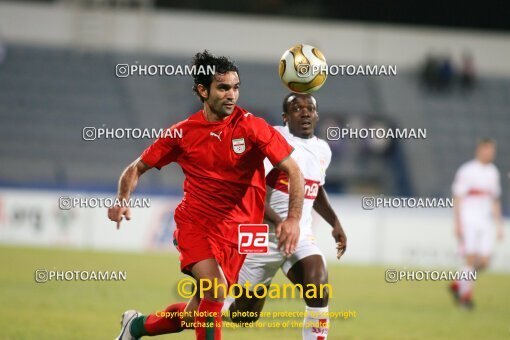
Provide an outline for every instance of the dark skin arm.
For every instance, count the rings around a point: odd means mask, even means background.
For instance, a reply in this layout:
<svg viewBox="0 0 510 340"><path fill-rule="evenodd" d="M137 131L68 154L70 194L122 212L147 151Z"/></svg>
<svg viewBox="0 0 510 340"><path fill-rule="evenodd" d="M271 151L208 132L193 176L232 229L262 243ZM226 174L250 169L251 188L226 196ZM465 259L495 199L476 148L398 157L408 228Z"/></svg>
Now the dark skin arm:
<svg viewBox="0 0 510 340"><path fill-rule="evenodd" d="M267 186L266 195L265 207L264 216L264 221L273 224L275 227L279 225L283 221L279 215L272 209L270 205L271 193L271 188Z"/></svg>
<svg viewBox="0 0 510 340"><path fill-rule="evenodd" d="M337 257L339 260L345 252L347 247L347 239L346 235L336 214L332 208L329 201L327 194L323 186L319 186L318 194L314 202L313 207L316 212L329 224L333 227L332 231L332 235L337 243L336 242L337 253Z"/></svg>
<svg viewBox="0 0 510 340"><path fill-rule="evenodd" d="M139 179L143 173L144 173L151 168L138 158L127 167L123 172L119 180L117 198L122 199L128 200L135 189ZM108 209L108 218L112 221L117 222L117 229L121 228L120 227L120 223L125 216L126 220L131 220L131 215L129 207L123 207L115 206Z"/></svg>

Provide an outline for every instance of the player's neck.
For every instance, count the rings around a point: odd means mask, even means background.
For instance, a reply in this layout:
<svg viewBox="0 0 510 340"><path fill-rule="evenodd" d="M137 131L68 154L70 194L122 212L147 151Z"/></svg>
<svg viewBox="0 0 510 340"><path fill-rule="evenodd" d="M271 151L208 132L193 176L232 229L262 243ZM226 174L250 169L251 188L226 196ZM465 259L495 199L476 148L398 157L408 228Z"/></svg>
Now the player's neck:
<svg viewBox="0 0 510 340"><path fill-rule="evenodd" d="M214 112L210 109L210 107L204 104L203 113L205 119L209 122L219 122L224 120L230 115L221 115Z"/></svg>
<svg viewBox="0 0 510 340"><path fill-rule="evenodd" d="M490 161L486 161L482 159L479 158L475 158L477 161L483 165L487 165L493 162Z"/></svg>
<svg viewBox="0 0 510 340"><path fill-rule="evenodd" d="M290 129L290 127L288 127L290 133L295 137L307 140L308 139L310 139L314 137L314 134L299 134L299 133L295 131Z"/></svg>

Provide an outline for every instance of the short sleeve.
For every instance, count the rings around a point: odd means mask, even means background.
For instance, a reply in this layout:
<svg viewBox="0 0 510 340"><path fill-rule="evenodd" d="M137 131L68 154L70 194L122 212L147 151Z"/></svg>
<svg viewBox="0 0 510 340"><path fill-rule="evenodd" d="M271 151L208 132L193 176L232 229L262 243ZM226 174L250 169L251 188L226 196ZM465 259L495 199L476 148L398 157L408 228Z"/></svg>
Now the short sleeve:
<svg viewBox="0 0 510 340"><path fill-rule="evenodd" d="M331 150L329 146L326 142L323 142L325 159L319 161L324 162L324 164L320 164L321 171L321 175L320 184L321 186L325 184L326 172L330 164L331 164L332 154Z"/></svg>
<svg viewBox="0 0 510 340"><path fill-rule="evenodd" d="M254 117L253 121L254 137L256 145L269 160L272 165L275 166L288 158L294 149L293 148L278 131L261 118Z"/></svg>
<svg viewBox="0 0 510 340"><path fill-rule="evenodd" d="M454 181L452 185L452 192L454 196L465 196L469 190L469 186L466 172L464 167L461 167L457 172L455 176Z"/></svg>
<svg viewBox="0 0 510 340"><path fill-rule="evenodd" d="M265 175L266 177L269 173L274 167L271 163L268 158L265 158L264 161Z"/></svg>
<svg viewBox="0 0 510 340"><path fill-rule="evenodd" d="M164 136L157 139L154 143L144 150L140 158L146 165L160 169L165 166L172 162L176 161L179 153L179 145L180 137L174 134L168 134L168 136ZM174 127L171 127L170 130L174 130Z"/></svg>

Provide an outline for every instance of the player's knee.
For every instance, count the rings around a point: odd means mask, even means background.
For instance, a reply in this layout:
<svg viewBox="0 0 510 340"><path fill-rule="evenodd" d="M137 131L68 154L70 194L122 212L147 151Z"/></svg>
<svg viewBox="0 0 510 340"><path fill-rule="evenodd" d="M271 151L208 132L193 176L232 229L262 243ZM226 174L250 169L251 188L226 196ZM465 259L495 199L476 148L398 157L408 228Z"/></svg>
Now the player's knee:
<svg viewBox="0 0 510 340"><path fill-rule="evenodd" d="M317 308L324 307L328 306L329 295L329 291L328 288L323 286L321 289L321 287L317 287L316 294L313 294L315 296L310 296L311 294L308 294L308 296L305 296L304 299L307 306Z"/></svg>
<svg viewBox="0 0 510 340"><path fill-rule="evenodd" d="M318 269L311 272L307 275L305 277L304 282L307 284L312 284L318 287L321 285L324 285L328 283L328 278L327 271L322 269Z"/></svg>
<svg viewBox="0 0 510 340"><path fill-rule="evenodd" d="M310 307L327 307L330 293L329 289L327 273L326 271L314 271L305 281L306 283L303 288L306 289L312 289L314 294L305 294L305 300L306 304Z"/></svg>

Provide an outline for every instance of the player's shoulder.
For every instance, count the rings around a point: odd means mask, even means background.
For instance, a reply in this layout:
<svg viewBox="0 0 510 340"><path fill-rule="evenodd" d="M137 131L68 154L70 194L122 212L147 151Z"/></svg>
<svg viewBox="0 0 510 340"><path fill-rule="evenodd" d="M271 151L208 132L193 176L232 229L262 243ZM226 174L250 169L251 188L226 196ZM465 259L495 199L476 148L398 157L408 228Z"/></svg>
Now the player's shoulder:
<svg viewBox="0 0 510 340"><path fill-rule="evenodd" d="M274 126L273 127L273 128L283 135L286 135L287 133L285 126L276 125Z"/></svg>
<svg viewBox="0 0 510 340"><path fill-rule="evenodd" d="M331 149L328 143L324 140L316 136L314 136L312 146L314 150L314 154L315 153L329 159L331 159L332 153Z"/></svg>
<svg viewBox="0 0 510 340"><path fill-rule="evenodd" d="M479 166L478 162L474 159L467 161L460 165L460 166L458 169L459 172L464 172L471 171L475 170Z"/></svg>
<svg viewBox="0 0 510 340"><path fill-rule="evenodd" d="M250 135L256 136L260 130L264 130L271 127L266 120L252 113L247 110L237 106L237 110L234 114L236 115L233 120L235 125L241 128L245 131Z"/></svg>
<svg viewBox="0 0 510 340"><path fill-rule="evenodd" d="M330 154L331 154L331 149L328 143L323 139L318 137L313 137L316 138L316 142L319 148L320 148L326 152Z"/></svg>
<svg viewBox="0 0 510 340"><path fill-rule="evenodd" d="M492 172L498 176L499 176L500 173L498 167L493 163L491 163L488 165Z"/></svg>
<svg viewBox="0 0 510 340"><path fill-rule="evenodd" d="M240 122L241 121L249 124L256 123L262 123L267 124L267 122L262 118L256 115L241 107L237 106L237 110L236 114L238 117Z"/></svg>
<svg viewBox="0 0 510 340"><path fill-rule="evenodd" d="M203 116L202 111L204 110L200 110L192 114L187 118L180 121L171 126L171 128L181 128L199 123L203 121Z"/></svg>

